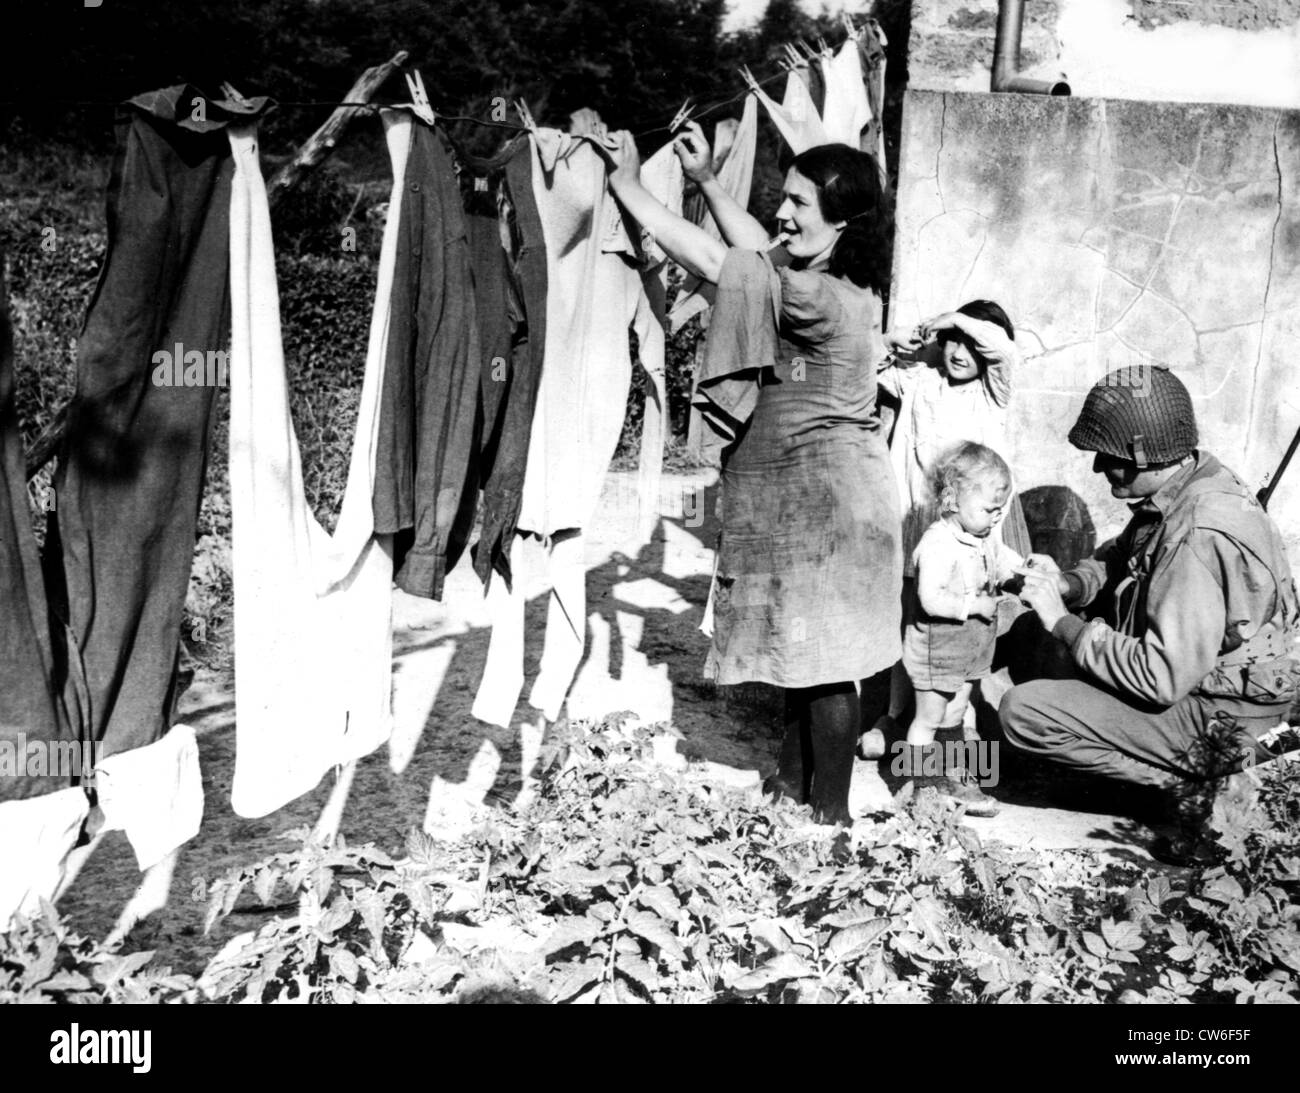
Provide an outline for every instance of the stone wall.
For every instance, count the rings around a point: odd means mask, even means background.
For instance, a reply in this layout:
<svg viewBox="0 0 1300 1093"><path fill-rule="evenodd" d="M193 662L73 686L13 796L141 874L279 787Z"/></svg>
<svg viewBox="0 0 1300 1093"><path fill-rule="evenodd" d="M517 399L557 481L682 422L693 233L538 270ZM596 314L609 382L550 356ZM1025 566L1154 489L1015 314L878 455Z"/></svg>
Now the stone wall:
<svg viewBox="0 0 1300 1093"><path fill-rule="evenodd" d="M1195 102L1222 102L1300 109L1300 0L1026 0L1021 66L1032 75L1067 77L1076 96ZM998 0L913 0L909 54L909 85L912 89L988 91Z"/></svg>
<svg viewBox="0 0 1300 1093"><path fill-rule="evenodd" d="M992 298L1008 308L1025 358L1013 403L1012 460L1023 488L1038 488L1039 525L1066 518L1084 538L1088 523L1102 536L1120 527L1127 514L1064 439L1089 386L1110 368L1143 360L1169 364L1194 395L1203 442L1255 487L1263 485L1300 423L1300 113L1246 107L908 91L904 111L891 327L901 327L974 298ZM1270 505L1294 552L1300 545L1300 459L1296 460Z"/></svg>

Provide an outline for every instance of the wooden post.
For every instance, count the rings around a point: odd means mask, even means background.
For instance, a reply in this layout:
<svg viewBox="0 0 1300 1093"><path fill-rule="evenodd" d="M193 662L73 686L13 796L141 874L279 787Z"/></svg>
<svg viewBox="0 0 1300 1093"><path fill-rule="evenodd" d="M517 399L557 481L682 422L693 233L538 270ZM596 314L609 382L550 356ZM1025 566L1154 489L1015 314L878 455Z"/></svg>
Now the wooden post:
<svg viewBox="0 0 1300 1093"><path fill-rule="evenodd" d="M294 187L306 173L313 169L331 153L343 131L358 112L357 107L341 106L335 110L325 122L301 147L291 160L274 175L267 187L269 205L273 210L280 199ZM366 70L345 96L345 103L367 104L379 88L407 60L408 52L400 51L385 63Z"/></svg>
<svg viewBox="0 0 1300 1093"><path fill-rule="evenodd" d="M358 111L358 106L344 106L336 109L302 146L289 162L276 173L267 186L269 206L274 209L277 203L332 152L344 130ZM25 465L27 479L31 480L57 452L61 444L66 427L68 407L63 405L26 452ZM407 51L400 51L385 63L366 70L349 91L344 101L348 103L367 104L384 82L408 59Z"/></svg>

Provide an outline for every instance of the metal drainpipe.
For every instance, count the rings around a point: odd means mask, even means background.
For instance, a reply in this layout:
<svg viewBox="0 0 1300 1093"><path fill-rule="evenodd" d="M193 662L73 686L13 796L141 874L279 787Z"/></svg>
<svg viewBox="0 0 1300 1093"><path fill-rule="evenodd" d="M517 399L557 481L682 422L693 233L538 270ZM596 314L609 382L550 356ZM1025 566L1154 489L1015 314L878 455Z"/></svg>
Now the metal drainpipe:
<svg viewBox="0 0 1300 1093"><path fill-rule="evenodd" d="M1046 80L1029 78L1020 74L1020 51L1024 12L1024 0L999 0L999 6L991 85L991 91L1066 96L1071 94L1069 85L1064 79Z"/></svg>

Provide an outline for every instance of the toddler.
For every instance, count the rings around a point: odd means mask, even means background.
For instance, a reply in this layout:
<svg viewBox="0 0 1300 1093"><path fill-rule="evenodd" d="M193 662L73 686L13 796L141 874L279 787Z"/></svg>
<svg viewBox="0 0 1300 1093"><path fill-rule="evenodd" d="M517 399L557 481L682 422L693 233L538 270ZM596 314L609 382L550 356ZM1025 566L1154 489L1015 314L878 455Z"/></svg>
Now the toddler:
<svg viewBox="0 0 1300 1093"><path fill-rule="evenodd" d="M1011 472L1003 458L987 446L966 441L941 458L935 470L933 488L941 514L924 533L912 556L915 579L905 617L903 664L916 694L916 710L904 744L895 745L894 774L911 779L918 788L929 785L965 804L970 815L994 815L997 804L974 783L964 765L946 765L934 737L940 729L960 729L974 682L989 674L993 657L1000 588L1024 566L1024 559L994 534L1011 498Z"/></svg>

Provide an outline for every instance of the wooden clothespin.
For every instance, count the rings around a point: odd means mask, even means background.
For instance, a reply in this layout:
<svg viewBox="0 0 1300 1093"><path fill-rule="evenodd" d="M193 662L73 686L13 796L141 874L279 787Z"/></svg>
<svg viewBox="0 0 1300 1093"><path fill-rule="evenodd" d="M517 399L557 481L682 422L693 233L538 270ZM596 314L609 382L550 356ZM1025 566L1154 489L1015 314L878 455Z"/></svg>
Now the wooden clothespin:
<svg viewBox="0 0 1300 1093"><path fill-rule="evenodd" d="M854 23L852 16L847 11L841 11L841 21L850 40L856 40L859 32Z"/></svg>
<svg viewBox="0 0 1300 1093"><path fill-rule="evenodd" d="M517 113L523 125L529 133L536 135L538 130L537 125L533 117L525 100L520 98L514 104Z"/></svg>
<svg viewBox="0 0 1300 1093"><path fill-rule="evenodd" d="M882 52L888 45L888 39L880 23L875 18L868 18L866 26L878 42Z"/></svg>
<svg viewBox="0 0 1300 1093"><path fill-rule="evenodd" d="M679 128L685 125L690 119L691 115L695 109L695 105L692 98L688 97L676 114L670 123L668 127L670 134L675 132Z"/></svg>
<svg viewBox="0 0 1300 1093"><path fill-rule="evenodd" d="M247 105L248 100L241 94L227 81L223 81L220 86L220 90L227 100L242 106Z"/></svg>
<svg viewBox="0 0 1300 1093"><path fill-rule="evenodd" d="M436 125L436 115L432 108L426 92L420 72L416 71L404 74L411 98L411 105L416 116L431 126Z"/></svg>
<svg viewBox="0 0 1300 1093"><path fill-rule="evenodd" d="M783 67L790 71L799 68L807 68L807 60L799 51L795 46L790 43L784 43L783 47L786 57Z"/></svg>
<svg viewBox="0 0 1300 1093"><path fill-rule="evenodd" d="M799 49L802 51L809 61L816 61L818 57L816 50L808 43L801 39L797 44Z"/></svg>
<svg viewBox="0 0 1300 1093"><path fill-rule="evenodd" d="M741 66L738 71L749 89L756 93L761 93L761 88L757 81L750 71L747 66Z"/></svg>

